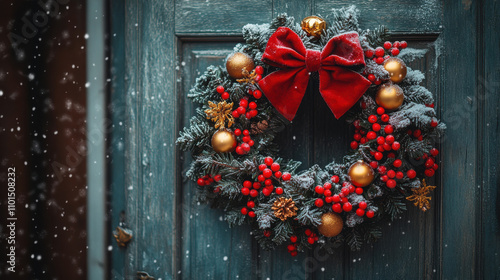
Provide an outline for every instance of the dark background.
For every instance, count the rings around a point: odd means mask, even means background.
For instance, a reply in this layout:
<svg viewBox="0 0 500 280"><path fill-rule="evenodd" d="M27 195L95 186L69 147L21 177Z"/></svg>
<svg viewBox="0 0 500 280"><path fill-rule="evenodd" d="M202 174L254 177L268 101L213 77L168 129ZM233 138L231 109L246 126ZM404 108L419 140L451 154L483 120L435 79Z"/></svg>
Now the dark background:
<svg viewBox="0 0 500 280"><path fill-rule="evenodd" d="M28 1L13 0L0 2L0 233L0 279L86 279L86 177L85 140L86 96L85 1L66 1ZM17 260L16 273L6 275L6 249L7 189L7 170L10 166L16 169L16 256Z"/></svg>

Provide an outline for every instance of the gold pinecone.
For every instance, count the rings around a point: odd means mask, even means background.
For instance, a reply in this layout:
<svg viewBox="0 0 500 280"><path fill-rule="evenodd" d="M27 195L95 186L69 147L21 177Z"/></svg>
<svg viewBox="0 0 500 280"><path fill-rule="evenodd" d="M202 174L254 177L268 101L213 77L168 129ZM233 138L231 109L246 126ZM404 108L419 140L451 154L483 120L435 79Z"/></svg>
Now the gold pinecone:
<svg viewBox="0 0 500 280"><path fill-rule="evenodd" d="M289 218L297 215L297 210L299 209L295 206L295 202L291 199L293 198L289 198L279 197L281 198L276 199L274 203L273 202L272 210L274 211L274 215L281 220L284 221Z"/></svg>

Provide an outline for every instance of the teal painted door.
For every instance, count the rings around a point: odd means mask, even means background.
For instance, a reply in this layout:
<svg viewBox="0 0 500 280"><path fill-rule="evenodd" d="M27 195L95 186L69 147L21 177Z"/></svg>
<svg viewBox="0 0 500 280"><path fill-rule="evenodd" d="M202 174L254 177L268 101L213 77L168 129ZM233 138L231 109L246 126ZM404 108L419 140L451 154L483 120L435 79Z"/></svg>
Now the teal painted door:
<svg viewBox="0 0 500 280"><path fill-rule="evenodd" d="M120 248L109 238L112 245L110 279L135 279L139 270L159 279L472 279L500 279L499 199L498 146L499 64L499 4L497 0L466 1L414 0L410 1L352 0L233 1L213 0L169 1L151 0L119 1L111 0L111 71L113 80L111 103L113 121L110 150L111 228L121 224L134 231L134 237L126 249ZM383 239L357 253L344 248L329 256L317 251L290 256L285 249L272 252L262 251L246 227L229 228L222 218L223 213L195 202L195 186L183 176L191 155L180 152L174 144L179 132L186 125L195 108L186 98L186 94L198 75L210 64L221 65L225 57L240 40L241 27L248 23L267 23L279 13L285 12L299 20L310 15L328 16L331 9L355 3L361 13L360 22L361 28L374 28L383 23L391 30L393 39L406 39L413 48L428 48L427 54L410 65L426 72L425 86L434 93L441 118L449 126L445 137L441 140L440 169L435 182L439 187L433 199L431 210L423 214L412 207L398 221L383 225ZM315 163L322 165L347 153L349 129L343 122L334 120L317 93L303 103L292 126L285 131L281 140L282 156L302 160L304 169Z"/></svg>

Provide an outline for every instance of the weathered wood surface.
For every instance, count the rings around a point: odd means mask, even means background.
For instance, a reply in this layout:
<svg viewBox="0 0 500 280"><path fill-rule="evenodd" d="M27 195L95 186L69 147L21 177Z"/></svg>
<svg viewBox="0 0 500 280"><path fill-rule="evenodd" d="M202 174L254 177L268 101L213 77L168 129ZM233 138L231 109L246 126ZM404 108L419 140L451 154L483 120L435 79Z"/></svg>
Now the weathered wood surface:
<svg viewBox="0 0 500 280"><path fill-rule="evenodd" d="M123 114L113 116L124 123L122 143L116 136L112 146L124 145L123 153L118 148L113 160L124 161L113 165L113 228L120 219L118 214L124 210L126 223L136 234L127 250L113 250L112 277L134 279L136 270L145 270L157 279L361 279L471 279L475 278L494 279L500 277L499 205L498 179L498 112L499 72L498 1L440 1L434 0L394 1L240 1L126 1L124 7L112 1L113 22L112 31L125 39L113 39L113 63L118 81L114 86L113 103L126 106ZM316 251L291 258L285 249L272 252L262 252L245 227L229 229L221 218L223 213L195 203L195 186L181 175L190 160L189 154L178 152L174 143L180 129L186 125L195 107L185 96L197 77L209 64L221 64L225 56L240 39L236 37L245 23L268 23L277 13L285 12L299 19L311 14L328 15L330 9L356 3L361 12L360 23L363 28L373 28L381 24L387 25L398 38L411 38L411 46L430 49L427 55L409 66L426 71L425 86L434 92L440 116L450 126L441 142L441 169L435 181L439 188L433 199L431 210L424 214L412 208L399 220L383 226L383 240L356 253L343 248L330 257ZM283 132L281 139L282 156L301 160L304 168L316 163L323 165L333 158L339 160L348 150L349 139L344 136L352 133L342 120L335 120L315 89L310 88L292 126Z"/></svg>

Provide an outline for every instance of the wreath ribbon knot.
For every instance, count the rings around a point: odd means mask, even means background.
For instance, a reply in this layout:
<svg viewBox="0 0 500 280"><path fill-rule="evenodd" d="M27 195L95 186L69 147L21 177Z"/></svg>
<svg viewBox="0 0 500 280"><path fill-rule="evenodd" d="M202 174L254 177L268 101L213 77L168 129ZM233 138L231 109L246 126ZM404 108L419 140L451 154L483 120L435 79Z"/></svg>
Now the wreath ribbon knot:
<svg viewBox="0 0 500 280"><path fill-rule="evenodd" d="M260 87L270 102L284 117L290 121L294 118L301 102L305 94L311 72L319 72L319 90L323 98L334 115L338 119L353 106L370 86L371 82L358 73L347 67L365 66L364 55L357 32L351 32L338 35L330 39L322 51L306 49L299 36L293 31L286 27L280 27L269 39L261 61L269 65L280 68L280 70L271 73L259 82Z"/></svg>

